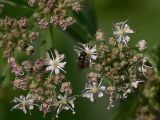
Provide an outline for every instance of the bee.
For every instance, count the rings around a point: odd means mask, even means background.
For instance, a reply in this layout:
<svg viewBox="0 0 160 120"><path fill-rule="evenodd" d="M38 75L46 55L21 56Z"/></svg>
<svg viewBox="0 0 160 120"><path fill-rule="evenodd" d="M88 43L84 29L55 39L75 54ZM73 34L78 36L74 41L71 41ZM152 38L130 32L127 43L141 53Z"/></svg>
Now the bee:
<svg viewBox="0 0 160 120"><path fill-rule="evenodd" d="M83 69L89 66L89 63L87 59L87 53L83 51L81 52L80 53L78 59L78 65L80 69Z"/></svg>

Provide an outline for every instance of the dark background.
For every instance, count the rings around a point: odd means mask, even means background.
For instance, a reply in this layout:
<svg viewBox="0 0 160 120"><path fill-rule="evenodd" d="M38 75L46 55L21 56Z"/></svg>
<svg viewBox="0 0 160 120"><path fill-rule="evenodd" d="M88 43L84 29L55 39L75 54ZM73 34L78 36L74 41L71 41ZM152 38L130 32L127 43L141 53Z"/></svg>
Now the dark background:
<svg viewBox="0 0 160 120"><path fill-rule="evenodd" d="M79 73L76 69L76 65L75 62L76 58L76 54L73 50L73 46L75 45L76 41L81 41L86 42L90 40L89 35L94 35L94 33L97 28L101 28L105 33L106 38L112 36L112 23L122 21L129 20L129 24L137 33L131 36L131 43L137 43L138 40L144 39L148 42L148 46L149 50L155 47L159 43L160 31L160 0L84 0L86 5L86 6L80 15L76 15L77 20L81 27L80 28L76 25L69 29L66 33L58 29L53 29L53 40L51 39L49 30L42 31L40 39L41 41L46 40L46 44L41 47L37 47L37 53L35 56L44 56L45 51L51 47L58 49L62 53L66 54L66 58L67 62L66 71L67 71L66 78L72 82L74 91L74 94L78 94L84 87L85 79L84 72ZM138 96L131 94L126 100L122 101L116 105L113 109L107 110L108 101L106 96L92 104L88 99L82 98L78 98L75 103L76 107L76 114L72 115L70 111L63 111L61 114L60 120L122 120L131 120L134 116L135 109L137 102ZM10 75L11 71L8 70L7 62L4 58L0 57L0 81L2 81L2 86L0 90L0 120L40 120L44 119L42 114L35 109L32 111L32 115L24 115L24 113L18 110L10 111L13 105L10 101L13 99L14 95L18 95L21 93L18 91L13 91L11 86L10 81L14 79L12 75ZM1 18L7 15L15 18L19 18L22 16L26 16L30 17L33 12L33 9L26 7L26 0L14 0L8 1L4 0L0 0L0 2L4 3L5 5ZM51 120L53 115L49 114L45 119ZM38 28L34 27L33 30L39 30ZM2 52L0 49L0 54L2 57ZM42 52L38 52L39 50Z"/></svg>

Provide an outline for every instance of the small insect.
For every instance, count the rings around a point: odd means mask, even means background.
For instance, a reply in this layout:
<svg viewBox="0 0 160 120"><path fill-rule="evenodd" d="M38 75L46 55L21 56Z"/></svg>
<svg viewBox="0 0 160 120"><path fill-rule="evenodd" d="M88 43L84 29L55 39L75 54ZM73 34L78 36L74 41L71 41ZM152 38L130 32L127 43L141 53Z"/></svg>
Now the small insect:
<svg viewBox="0 0 160 120"><path fill-rule="evenodd" d="M80 54L78 58L78 65L80 69L83 69L89 66L89 63L87 59L87 53L83 51L81 52L80 53Z"/></svg>
<svg viewBox="0 0 160 120"><path fill-rule="evenodd" d="M141 70L144 76L148 79L150 78L150 75L151 77L154 72L154 68L156 67L153 67L151 63L145 58L143 58Z"/></svg>

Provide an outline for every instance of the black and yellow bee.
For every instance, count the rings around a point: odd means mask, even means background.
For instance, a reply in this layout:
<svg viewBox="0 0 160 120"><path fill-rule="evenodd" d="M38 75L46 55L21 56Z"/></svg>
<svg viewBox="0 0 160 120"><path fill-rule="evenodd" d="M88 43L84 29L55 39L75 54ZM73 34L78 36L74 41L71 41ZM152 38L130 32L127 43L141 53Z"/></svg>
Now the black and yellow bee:
<svg viewBox="0 0 160 120"><path fill-rule="evenodd" d="M83 52L80 52L80 54L78 58L78 65L80 69L83 69L89 66L89 63L87 57L87 53L85 51L81 51Z"/></svg>

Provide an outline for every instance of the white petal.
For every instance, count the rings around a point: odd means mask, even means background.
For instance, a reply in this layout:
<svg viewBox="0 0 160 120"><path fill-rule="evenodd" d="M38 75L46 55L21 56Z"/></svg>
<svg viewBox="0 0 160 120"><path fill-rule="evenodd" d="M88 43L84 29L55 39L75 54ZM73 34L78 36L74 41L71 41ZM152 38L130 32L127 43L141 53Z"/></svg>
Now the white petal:
<svg viewBox="0 0 160 120"><path fill-rule="evenodd" d="M29 110L33 110L34 106L33 108L33 105L30 105L29 108Z"/></svg>
<svg viewBox="0 0 160 120"><path fill-rule="evenodd" d="M90 92L86 92L82 94L82 97L90 98L91 97L91 93Z"/></svg>
<svg viewBox="0 0 160 120"><path fill-rule="evenodd" d="M22 109L25 114L27 114L27 111L24 105Z"/></svg>
<svg viewBox="0 0 160 120"><path fill-rule="evenodd" d="M50 71L54 70L54 67L52 66L48 66L46 69L46 71Z"/></svg>
<svg viewBox="0 0 160 120"><path fill-rule="evenodd" d="M90 50L91 52L92 53L96 52L96 46L95 46Z"/></svg>
<svg viewBox="0 0 160 120"><path fill-rule="evenodd" d="M130 38L129 36L125 36L126 43L127 42L131 39Z"/></svg>
<svg viewBox="0 0 160 120"><path fill-rule="evenodd" d="M64 106L65 111L66 110L69 110L69 107L68 106Z"/></svg>
<svg viewBox="0 0 160 120"><path fill-rule="evenodd" d="M62 68L64 68L64 67L66 63L67 62L61 62L63 63L59 63L58 66Z"/></svg>
<svg viewBox="0 0 160 120"><path fill-rule="evenodd" d="M58 68L55 69L55 74L59 74L60 72Z"/></svg>
<svg viewBox="0 0 160 120"><path fill-rule="evenodd" d="M105 86L100 86L100 90L104 91L106 88Z"/></svg>
<svg viewBox="0 0 160 120"><path fill-rule="evenodd" d="M55 48L54 52L57 58L58 55L59 56L58 52Z"/></svg>
<svg viewBox="0 0 160 120"><path fill-rule="evenodd" d="M94 102L94 98L92 93L90 96L90 101L93 102Z"/></svg>
<svg viewBox="0 0 160 120"><path fill-rule="evenodd" d="M93 55L91 55L91 58L94 60L98 59L97 58L97 56Z"/></svg>
<svg viewBox="0 0 160 120"><path fill-rule="evenodd" d="M47 51L46 55L46 59L51 59L49 53Z"/></svg>
<svg viewBox="0 0 160 120"><path fill-rule="evenodd" d="M99 92L98 97L100 97L98 98L103 97L103 92Z"/></svg>

